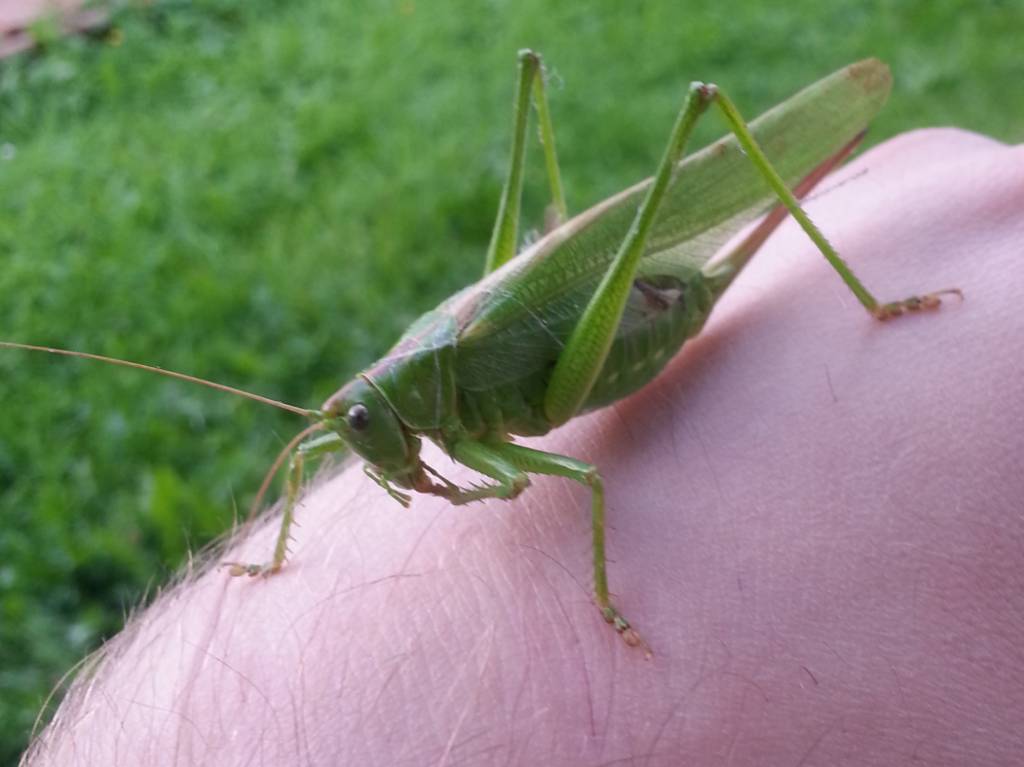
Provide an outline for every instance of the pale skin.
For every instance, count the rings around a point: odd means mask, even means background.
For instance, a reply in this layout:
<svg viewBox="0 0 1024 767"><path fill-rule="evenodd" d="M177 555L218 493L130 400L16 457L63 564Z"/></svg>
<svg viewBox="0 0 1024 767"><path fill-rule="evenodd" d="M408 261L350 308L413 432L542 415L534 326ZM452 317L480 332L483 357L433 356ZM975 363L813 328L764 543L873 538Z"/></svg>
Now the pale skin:
<svg viewBox="0 0 1024 767"><path fill-rule="evenodd" d="M785 224L726 295L706 328L650 387L609 409L575 420L533 445L595 463L606 479L612 588L655 652L650 661L624 645L592 607L587 492L570 481L540 477L518 500L451 508L440 498L418 497L409 511L397 506L354 466L317 488L301 503L288 565L274 578L240 581L214 569L150 608L48 737L39 764L799 764L1012 764L1024 747L1024 475L1024 313L1019 308L1024 289L1024 152L960 131L912 133L877 148L842 172L848 183L826 180L807 210L882 299L928 287L959 286L967 296L934 312L881 324L869 318L792 221ZM273 523L245 542L230 558L257 559L272 545ZM443 466L454 480L472 479L463 469Z"/></svg>

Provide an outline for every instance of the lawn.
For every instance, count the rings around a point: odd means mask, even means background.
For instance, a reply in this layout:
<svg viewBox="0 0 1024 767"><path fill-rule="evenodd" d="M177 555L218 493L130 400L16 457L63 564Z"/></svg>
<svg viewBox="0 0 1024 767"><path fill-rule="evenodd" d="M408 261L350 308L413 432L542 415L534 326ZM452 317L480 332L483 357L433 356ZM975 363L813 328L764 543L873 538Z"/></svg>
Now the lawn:
<svg viewBox="0 0 1024 767"><path fill-rule="evenodd" d="M1016 0L884 2L794 0L771 9L761 0L666 2L387 2L170 0L120 11L104 38L54 41L39 52L0 62L0 339L61 346L159 364L306 406L316 406L349 375L374 360L415 316L479 275L493 219L509 142L515 51L527 45L543 52L549 64L552 107L569 204L576 211L652 171L686 85L692 79L715 80L751 116L850 60L876 55L891 63L896 79L893 99L868 139L872 143L916 126L959 125L1009 141L1024 140L1024 61L1018 53L1024 13ZM13 762L46 695L65 670L121 627L124 615L168 581L186 556L226 530L246 507L276 451L302 424L293 416L200 388L91 363L0 350L0 764ZM542 163L533 151L525 214L535 222L545 202ZM711 118L698 134L702 143L723 130Z"/></svg>

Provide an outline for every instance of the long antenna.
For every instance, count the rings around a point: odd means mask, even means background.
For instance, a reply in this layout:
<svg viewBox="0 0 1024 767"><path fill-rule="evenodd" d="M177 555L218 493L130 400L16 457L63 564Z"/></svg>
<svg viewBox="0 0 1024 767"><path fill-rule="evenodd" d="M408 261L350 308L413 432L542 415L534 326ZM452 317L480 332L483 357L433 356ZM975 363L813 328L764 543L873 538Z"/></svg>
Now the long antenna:
<svg viewBox="0 0 1024 767"><path fill-rule="evenodd" d="M144 364L90 353L4 341L0 341L0 348L6 348L37 351L60 355L89 359L116 365L143 370L201 385L248 398L277 408L308 417L316 416L318 411L302 408L226 385L210 381L186 374Z"/></svg>

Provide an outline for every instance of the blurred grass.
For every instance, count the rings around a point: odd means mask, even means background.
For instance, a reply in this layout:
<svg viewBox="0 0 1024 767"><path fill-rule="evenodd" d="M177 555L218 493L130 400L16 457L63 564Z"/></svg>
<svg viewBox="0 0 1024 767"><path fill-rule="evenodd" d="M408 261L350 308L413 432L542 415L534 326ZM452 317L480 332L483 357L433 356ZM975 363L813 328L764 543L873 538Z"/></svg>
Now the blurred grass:
<svg viewBox="0 0 1024 767"><path fill-rule="evenodd" d="M37 54L0 63L0 338L94 351L178 369L311 407L382 352L415 316L479 275L498 196L507 148L516 49L528 46L543 52L553 73L551 101L570 204L575 211L651 172L687 81L706 78L722 84L750 117L845 63L873 54L890 62L897 80L893 99L869 138L872 142L916 126L955 124L1011 141L1024 139L1024 61L1018 53L1024 17L1019 1L791 2L771 8L761 0L620 3L478 2L195 0L122 10L105 41L57 40ZM185 555L229 527L237 508L244 509L272 456L301 423L294 417L207 390L93 364L3 350L0 369L0 764L14 761L43 698L65 669L120 627L123 614L173 573ZM534 222L544 202L542 166L534 149L527 212ZM721 131L717 124L702 126L703 140Z"/></svg>

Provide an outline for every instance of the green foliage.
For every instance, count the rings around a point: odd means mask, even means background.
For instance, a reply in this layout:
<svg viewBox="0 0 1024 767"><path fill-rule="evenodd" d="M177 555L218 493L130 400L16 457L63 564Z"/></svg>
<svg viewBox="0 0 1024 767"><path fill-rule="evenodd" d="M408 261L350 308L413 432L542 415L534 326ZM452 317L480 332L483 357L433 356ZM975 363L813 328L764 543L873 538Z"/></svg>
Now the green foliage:
<svg viewBox="0 0 1024 767"><path fill-rule="evenodd" d="M577 210L651 172L689 79L720 82L750 116L845 63L874 54L892 64L897 88L871 140L919 125L957 124L1010 140L1024 138L1024 65L1014 33L1024 19L1016 2L791 2L771 10L761 0L561 4L546 2L383 2L178 0L121 11L107 39L51 41L43 52L0 63L0 338L87 350L183 370L306 406L316 406L351 373L380 355L413 317L479 275L496 207L509 138L516 49L529 46L544 52L552 72L551 101L570 207ZM13 760L46 693L67 668L119 628L124 614L169 577L186 555L228 528L248 502L278 447L303 424L295 417L211 391L95 364L3 350L0 366L0 763ZM532 151L526 216L537 222L545 190L539 153Z"/></svg>

